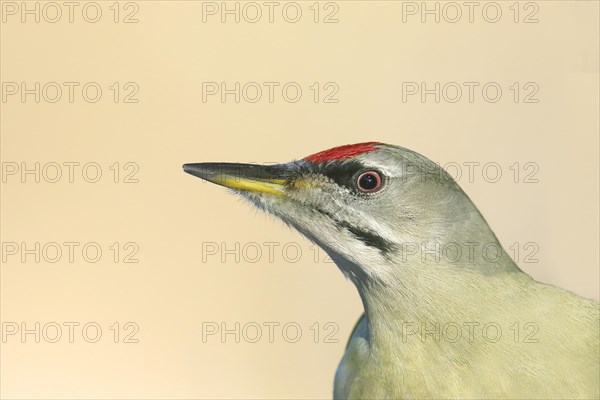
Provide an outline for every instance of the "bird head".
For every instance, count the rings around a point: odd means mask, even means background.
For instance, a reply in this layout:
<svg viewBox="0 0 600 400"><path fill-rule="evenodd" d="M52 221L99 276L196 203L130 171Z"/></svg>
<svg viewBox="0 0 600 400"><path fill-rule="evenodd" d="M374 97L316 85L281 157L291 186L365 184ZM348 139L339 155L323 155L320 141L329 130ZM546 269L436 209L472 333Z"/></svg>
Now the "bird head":
<svg viewBox="0 0 600 400"><path fill-rule="evenodd" d="M440 166L421 155L405 148L376 142L369 142L332 148L288 163L272 165L225 163L196 163L183 165L184 172L229 188L258 207L278 217L324 249L345 274L358 285L379 282L390 282L401 278L405 268L446 267L451 264L467 267L472 264L486 273L509 268L510 264L504 251L497 245L505 259L484 265L478 251L467 251L466 244L475 242L482 246L487 242L497 243L497 239L475 206L454 180ZM435 252L450 252L442 259L443 254L431 254Z"/></svg>

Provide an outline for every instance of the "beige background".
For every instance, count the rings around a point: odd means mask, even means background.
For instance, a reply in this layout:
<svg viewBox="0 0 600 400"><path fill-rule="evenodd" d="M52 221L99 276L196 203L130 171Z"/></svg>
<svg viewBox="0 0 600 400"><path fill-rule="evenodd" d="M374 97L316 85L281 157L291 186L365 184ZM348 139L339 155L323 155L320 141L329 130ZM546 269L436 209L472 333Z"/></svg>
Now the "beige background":
<svg viewBox="0 0 600 400"><path fill-rule="evenodd" d="M402 2L343 1L327 6L320 4L321 17L337 8L338 23L313 23L313 2L298 2L304 14L298 24L284 21L280 3L270 24L265 14L258 23L221 21L218 15L203 20L201 1L138 1L131 5L119 4L120 18L136 10L137 23L114 23L113 2L99 2L103 17L95 24L82 19L82 1L69 24L66 7L59 22L25 20L2 1L1 52L1 81L43 85L49 82L96 82L104 89L100 101L88 104L77 89L72 104L66 91L57 103L9 95L1 104L1 157L5 171L14 163L45 166L67 162L99 163L103 174L98 183L86 183L78 168L71 184L65 174L57 184L18 175L6 175L1 194L1 242L20 244L79 242L72 264L65 253L57 263L6 254L1 269L1 317L5 330L12 323L49 328L36 344L34 335L4 335L1 345L1 396L7 398L330 398L334 373L351 328L363 309L353 287L319 251L317 263L310 243L280 223L255 211L225 191L181 172L181 163L205 161L283 162L340 144L377 140L409 147L443 164L457 163L463 167L460 183L483 213L504 245L520 247L520 266L535 277L591 298L599 299L598 1L536 1L538 23L522 23L523 17L536 9L522 9L516 24L510 2L498 2L504 14L498 23L485 22L478 7L470 24L465 14L457 24L402 15ZM202 82L280 82L298 82L304 94L298 103L287 103L276 90L274 101L234 102L231 94L223 104L216 95L202 102ZM500 102L487 103L476 90L473 104L464 97L457 103L414 97L402 102L402 82L481 82L497 82L504 91ZM202 328L208 322L248 328L238 344L231 333L222 341L217 334L202 341ZM113 102L112 83L137 83L139 103ZM313 102L310 85L336 82L338 103ZM538 103L513 102L510 85L536 83ZM136 242L138 264L113 260L111 244ZM86 262L81 255L81 245L96 241L104 253L97 263ZM480 167L492 161L502 167L502 178L495 184L483 178ZM203 255L203 242L241 249L236 255ZM93 321L103 329L98 343L87 343L80 328ZM126 162L136 163L138 183L123 183ZM124 343L126 322L138 324L137 343ZM280 328L288 322L303 329L298 342L290 343L294 330L284 336ZM527 162L537 165L537 183L523 183ZM522 261L530 242L537 246L536 263ZM481 162L471 183L467 178L466 162ZM64 326L60 340L50 344L54 332L48 322ZM254 338L253 323L264 328L257 344L244 339ZM79 323L71 344L65 322ZM115 184L110 166L119 161L121 174ZM510 166L518 162L522 173L515 184ZM266 323L279 323L270 344ZM120 336L115 344L111 325L118 321ZM265 242L278 242L271 260ZM256 243L264 253L256 258ZM315 322L320 334L315 344Z"/></svg>

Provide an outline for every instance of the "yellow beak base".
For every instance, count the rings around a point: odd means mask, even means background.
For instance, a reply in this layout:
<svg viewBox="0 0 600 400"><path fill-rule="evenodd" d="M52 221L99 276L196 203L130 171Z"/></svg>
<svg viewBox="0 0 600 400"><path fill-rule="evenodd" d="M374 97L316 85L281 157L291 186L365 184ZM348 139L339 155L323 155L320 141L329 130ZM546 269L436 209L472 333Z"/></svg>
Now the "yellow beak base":
<svg viewBox="0 0 600 400"><path fill-rule="evenodd" d="M278 165L267 166L252 164L222 163L196 163L194 164L185 164L183 168L185 172L216 184L226 187L245 191L263 193L279 196L285 196L284 189L289 176L289 169Z"/></svg>

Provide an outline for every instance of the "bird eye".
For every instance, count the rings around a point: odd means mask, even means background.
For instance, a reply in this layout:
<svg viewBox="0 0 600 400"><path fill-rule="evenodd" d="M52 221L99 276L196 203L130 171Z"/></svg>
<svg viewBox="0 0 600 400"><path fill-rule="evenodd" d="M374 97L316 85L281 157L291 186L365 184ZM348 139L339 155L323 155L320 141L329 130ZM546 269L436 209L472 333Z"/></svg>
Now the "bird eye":
<svg viewBox="0 0 600 400"><path fill-rule="evenodd" d="M379 173L375 171L368 171L360 174L357 179L357 185L360 190L364 192L373 192L380 188L382 181L381 177Z"/></svg>

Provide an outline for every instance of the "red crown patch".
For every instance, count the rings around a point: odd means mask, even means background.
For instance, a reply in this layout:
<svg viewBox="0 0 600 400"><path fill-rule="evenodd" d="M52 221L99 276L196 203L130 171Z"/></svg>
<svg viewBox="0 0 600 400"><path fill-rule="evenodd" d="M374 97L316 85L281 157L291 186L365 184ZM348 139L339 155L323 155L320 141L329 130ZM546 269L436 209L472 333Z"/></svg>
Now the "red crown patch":
<svg viewBox="0 0 600 400"><path fill-rule="evenodd" d="M375 146L382 143L376 142L366 142L362 143L339 146L310 155L304 158L304 160L312 162L321 162L336 159L341 159L351 157L363 153L379 149L380 148Z"/></svg>

